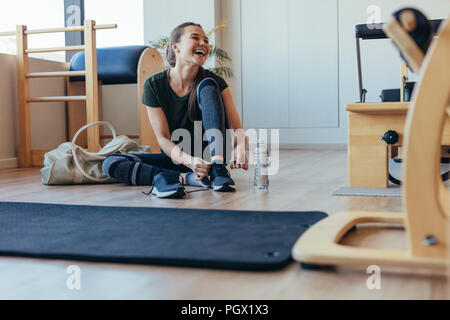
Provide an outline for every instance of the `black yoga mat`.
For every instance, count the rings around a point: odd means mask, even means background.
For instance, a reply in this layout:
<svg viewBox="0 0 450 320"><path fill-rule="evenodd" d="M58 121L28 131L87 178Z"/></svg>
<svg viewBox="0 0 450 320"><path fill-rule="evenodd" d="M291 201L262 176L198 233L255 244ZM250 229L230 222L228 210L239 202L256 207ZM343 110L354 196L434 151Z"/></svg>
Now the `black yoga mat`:
<svg viewBox="0 0 450 320"><path fill-rule="evenodd" d="M167 208L117 207L26 203L0 202L0 255L105 262L149 264L245 270L275 270L286 266L291 260L291 249L297 239L308 227L327 216L324 212L274 212L188 209Z"/></svg>

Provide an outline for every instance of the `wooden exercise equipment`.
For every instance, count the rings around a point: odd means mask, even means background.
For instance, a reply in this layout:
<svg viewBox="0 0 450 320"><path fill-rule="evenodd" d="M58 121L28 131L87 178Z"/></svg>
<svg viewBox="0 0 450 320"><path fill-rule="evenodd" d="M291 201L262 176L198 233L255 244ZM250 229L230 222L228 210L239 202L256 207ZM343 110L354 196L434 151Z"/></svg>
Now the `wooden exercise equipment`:
<svg viewBox="0 0 450 320"><path fill-rule="evenodd" d="M389 183L389 173L388 160L396 156L404 157L401 152L404 148L406 118L410 106L410 102L386 102L382 103L355 103L347 104L346 109L348 113L348 186L358 188L387 188ZM450 145L450 118L448 115L444 122L444 127L441 141L443 157L449 157L444 152ZM399 140L394 144L390 145L380 138L391 129L399 134Z"/></svg>
<svg viewBox="0 0 450 320"><path fill-rule="evenodd" d="M139 61L137 85L138 85L138 106L139 128L139 139L141 145L148 145L153 153L160 153L161 151L160 146L155 133L149 121L147 110L147 106L143 104L141 99L142 95L144 82L148 77L165 69L163 59L157 50L153 48L149 48L144 52Z"/></svg>
<svg viewBox="0 0 450 320"><path fill-rule="evenodd" d="M346 104L346 110L348 114L348 186L356 188L389 188L389 159L397 156L402 158L401 149L403 149L406 118L410 103L404 100L405 93L404 85L408 78L406 62L401 64L400 73L400 102L376 102L368 103L362 98L367 90L363 88L362 82L359 38L366 39L384 39L388 36L381 30L367 30L367 25L357 25L357 31L356 35L358 71L359 72L360 102ZM444 148L450 145L450 117L445 120L444 130L441 143ZM397 132L400 138L394 144L389 144L380 138L389 130ZM439 33L438 27L442 20L428 20L432 27L429 34ZM421 40L426 45L427 37ZM422 55L423 60L424 53L418 52Z"/></svg>
<svg viewBox="0 0 450 320"><path fill-rule="evenodd" d="M30 103L39 102L52 102L85 101L86 105L87 122L99 121L98 96L97 65L96 46L96 30L117 28L117 24L103 25L96 25L94 20L86 20L83 26L47 29L29 30L23 25L18 25L15 32L1 32L0 36L16 36L17 46L17 75L19 138L18 151L18 167L29 167L33 166L32 158L30 116ZM76 71L42 72L30 73L28 66L28 53L35 53L65 51L80 51L85 50L85 63L86 67L85 71ZM73 96L33 97L29 97L29 79L34 78L57 77L68 77L70 76L85 76L86 80L85 87L85 95ZM28 35L35 34L66 32L74 32L77 31L84 31L84 45L49 48L28 48ZM100 148L99 135L99 126L88 128L88 151L95 151Z"/></svg>
<svg viewBox="0 0 450 320"><path fill-rule="evenodd" d="M147 47L140 55L137 67L137 103L138 111L139 135L133 135L125 133L128 137L135 139L139 139L139 144L149 146L153 153L160 153L160 147L155 134L149 121L145 105L141 101L143 85L145 80L153 74L163 71L165 68L163 60L159 52L154 48ZM86 113L84 109L84 101L69 101L68 104L67 124L68 128L68 140L71 141L76 132L87 123L86 117ZM85 92L85 81L71 81L67 77L66 82L67 91L68 95L83 95ZM98 80L99 94L99 109L100 119L102 119L103 108L102 105L102 81ZM87 137L84 131L77 139L78 145L85 147L87 144ZM101 143L105 139L111 139L112 135L103 134L101 127L100 129L100 139ZM98 66L101 66L101 49L99 49L100 56L99 57ZM99 69L99 79L101 79L102 75Z"/></svg>
<svg viewBox="0 0 450 320"><path fill-rule="evenodd" d="M403 196L405 213L383 212L343 212L331 215L308 229L296 243L292 251L294 259L308 265L348 265L361 266L376 265L421 268L444 269L450 265L448 253L450 242L448 235L450 228L450 192L444 185L440 177L441 142L445 123L449 111L450 93L450 24L446 20L441 24L439 37L435 38L425 56L408 32L420 13L411 9L403 9L395 14L396 18L386 25L384 30L393 40L411 67L420 72L421 80L415 87L411 104L408 110L405 133L405 155ZM344 235L359 223L375 223L404 224L407 236L408 249L403 251L354 247L346 246L340 243Z"/></svg>

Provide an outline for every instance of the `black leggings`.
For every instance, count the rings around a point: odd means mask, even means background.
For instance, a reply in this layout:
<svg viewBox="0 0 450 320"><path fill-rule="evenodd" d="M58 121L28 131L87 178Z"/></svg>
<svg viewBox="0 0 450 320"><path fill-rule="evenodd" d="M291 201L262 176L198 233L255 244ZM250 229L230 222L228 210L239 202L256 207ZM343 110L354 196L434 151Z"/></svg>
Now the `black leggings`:
<svg viewBox="0 0 450 320"><path fill-rule="evenodd" d="M103 161L102 168L103 172L116 180L129 185L152 185L154 175L162 169L176 171L180 173L184 173L193 171L184 165L176 165L169 156L163 153L155 153L153 154L114 154L108 157Z"/></svg>

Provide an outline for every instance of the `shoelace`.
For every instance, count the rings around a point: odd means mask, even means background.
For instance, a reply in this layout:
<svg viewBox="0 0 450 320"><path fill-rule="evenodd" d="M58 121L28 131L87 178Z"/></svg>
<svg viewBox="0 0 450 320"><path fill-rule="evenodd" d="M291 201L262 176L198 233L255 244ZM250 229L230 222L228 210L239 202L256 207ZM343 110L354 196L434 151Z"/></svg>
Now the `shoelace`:
<svg viewBox="0 0 450 320"><path fill-rule="evenodd" d="M163 181L167 184L174 184L179 183L179 178L180 174L177 172L165 172L162 176ZM150 196L155 184L155 179L153 179L153 182L150 189L148 193L142 191L142 193L148 196ZM185 193L191 193L195 192L209 190L206 188L202 188L200 189L188 191L185 191ZM186 185L185 179L182 175L182 185Z"/></svg>
<svg viewBox="0 0 450 320"><path fill-rule="evenodd" d="M163 180L166 184L174 184L179 183L179 173L177 172L168 171L166 172L160 173ZM153 178L153 181L150 189L148 193L146 193L142 191L143 194L150 196L155 184L155 178Z"/></svg>

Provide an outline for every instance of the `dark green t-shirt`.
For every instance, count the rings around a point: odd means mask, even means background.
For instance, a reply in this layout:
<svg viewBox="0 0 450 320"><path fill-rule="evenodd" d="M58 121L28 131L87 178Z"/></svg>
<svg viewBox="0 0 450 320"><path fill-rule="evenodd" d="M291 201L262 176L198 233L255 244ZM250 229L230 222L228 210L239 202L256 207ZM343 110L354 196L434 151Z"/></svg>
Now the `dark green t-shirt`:
<svg viewBox="0 0 450 320"><path fill-rule="evenodd" d="M167 119L170 134L172 134L176 129L181 128L187 129L190 133L192 138L192 151L194 148L193 144L194 130L194 123L188 118L188 108L189 94L183 97L178 97L169 84L167 76L167 70L154 74L145 80L143 86L142 103L150 107L158 107L162 109ZM205 70L205 77L212 77L217 83L221 92L228 87L226 81L221 77L208 70ZM201 114L199 114L200 120L201 118Z"/></svg>

